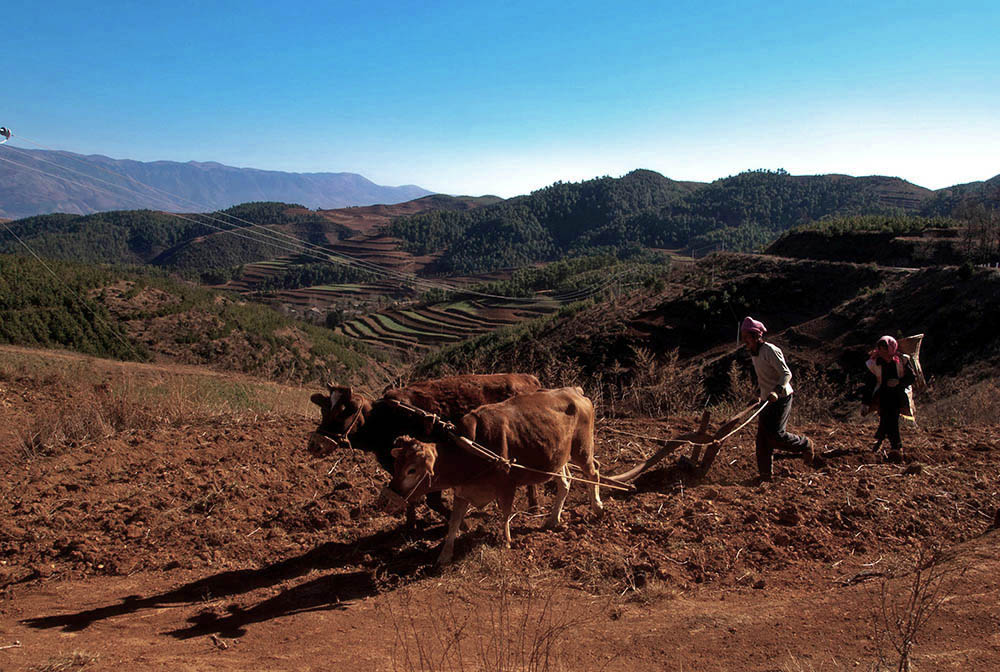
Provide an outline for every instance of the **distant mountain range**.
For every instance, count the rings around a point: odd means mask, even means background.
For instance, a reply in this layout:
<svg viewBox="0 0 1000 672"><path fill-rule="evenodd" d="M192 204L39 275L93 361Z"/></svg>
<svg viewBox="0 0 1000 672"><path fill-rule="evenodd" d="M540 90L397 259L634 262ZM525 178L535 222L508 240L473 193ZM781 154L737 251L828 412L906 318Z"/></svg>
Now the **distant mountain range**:
<svg viewBox="0 0 1000 672"><path fill-rule="evenodd" d="M309 208L332 208L405 202L434 193L415 185L393 187L378 185L360 175L352 173L293 173L233 167L214 162L187 162L118 160L99 155L81 155L62 151L28 150L6 146L0 149L0 218L14 219L39 214L56 213L86 214L111 210L148 208L179 212L212 211L251 201L276 201L301 204Z"/></svg>

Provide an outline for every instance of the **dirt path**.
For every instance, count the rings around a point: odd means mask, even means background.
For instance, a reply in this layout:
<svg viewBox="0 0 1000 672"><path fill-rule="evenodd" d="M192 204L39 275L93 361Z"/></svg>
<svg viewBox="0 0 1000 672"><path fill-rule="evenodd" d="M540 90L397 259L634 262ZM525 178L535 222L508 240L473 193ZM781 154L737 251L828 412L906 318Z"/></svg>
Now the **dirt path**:
<svg viewBox="0 0 1000 672"><path fill-rule="evenodd" d="M0 646L20 641L22 646L0 651L0 670L23 670L70 659L74 652L94 661L86 669L203 670L368 670L421 669L405 662L406 647L393 646L398 633L415 623L430 647L434 642L435 623L459 605L457 619L472 618L465 663L475 669L477 643L495 640L490 618L497 597L469 590L459 576L423 580L408 590L405 601L393 593L342 602L336 597L366 579L351 572L314 571L296 579L261 586L260 573L250 571L238 579L230 575L193 572L62 581L20 590L0 603ZM569 669L643 670L772 671L865 669L874 656L869 614L874 599L865 586L820 586L800 589L701 589L641 605L566 589L550 592L552 613L583 615L556 648L557 659ZM961 546L957 561L969 569L917 647L919 669L988 672L1000 665L1000 581L1000 560L995 552L1000 533L994 532ZM512 633L521 634L517 621L530 608L523 599L511 597ZM213 597L211 588L228 584L231 594ZM200 599L187 598L194 585L206 590ZM538 605L529 618L534 624Z"/></svg>

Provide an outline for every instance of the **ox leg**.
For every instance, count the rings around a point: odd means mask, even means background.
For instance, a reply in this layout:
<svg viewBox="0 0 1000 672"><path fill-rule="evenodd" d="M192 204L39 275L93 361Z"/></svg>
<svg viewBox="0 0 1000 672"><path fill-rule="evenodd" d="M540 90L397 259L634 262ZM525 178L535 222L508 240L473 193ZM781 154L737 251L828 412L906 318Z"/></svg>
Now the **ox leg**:
<svg viewBox="0 0 1000 672"><path fill-rule="evenodd" d="M510 530L510 521L512 517L513 504L516 488L512 485L503 487L499 494L499 502L503 518L503 525L504 547L509 549L511 546L512 538Z"/></svg>
<svg viewBox="0 0 1000 672"><path fill-rule="evenodd" d="M438 491L427 493L426 502L429 508L436 512L445 519L450 519L450 513L443 501L442 492Z"/></svg>
<svg viewBox="0 0 1000 672"><path fill-rule="evenodd" d="M550 515L544 527L548 529L555 528L561 524L561 516L564 504L568 494L570 485L569 470L568 466L564 465L560 471L560 475L555 478L555 482L557 490Z"/></svg>
<svg viewBox="0 0 1000 672"><path fill-rule="evenodd" d="M415 530L416 526L416 510L417 504L409 502L406 505L405 519L404 530L408 532Z"/></svg>
<svg viewBox="0 0 1000 672"><path fill-rule="evenodd" d="M571 459L581 470L584 477L593 484L587 484L591 506L594 511L599 512L603 510L603 504L600 498L599 487L600 478L599 473L599 463L594 456L592 434L589 440L574 444Z"/></svg>
<svg viewBox="0 0 1000 672"><path fill-rule="evenodd" d="M534 513L538 513L541 507L538 499L536 485L527 485L526 488L529 507L529 512Z"/></svg>
<svg viewBox="0 0 1000 672"><path fill-rule="evenodd" d="M597 484L600 480L599 471L599 464L597 460L591 456L584 456L580 460L573 460L581 470L584 477L593 483L587 485L591 506L593 510L599 512L603 510L603 504L600 497L599 488Z"/></svg>
<svg viewBox="0 0 1000 672"><path fill-rule="evenodd" d="M427 506L437 513L446 520L450 520L451 512L445 504L443 497L443 491L436 491L427 494L426 499ZM468 522L463 519L459 530L466 533L470 528Z"/></svg>
<svg viewBox="0 0 1000 672"><path fill-rule="evenodd" d="M600 497L599 486L596 484L600 482L599 468L599 464L597 460L592 458L590 461L590 471L584 470L590 480L594 481L594 485L588 485L589 489L591 506L593 510L599 512L603 510L604 506Z"/></svg>
<svg viewBox="0 0 1000 672"><path fill-rule="evenodd" d="M470 505L470 501L457 495L455 496L447 533L442 549L437 561L438 564L445 564L450 563L452 559L455 539L468 509Z"/></svg>

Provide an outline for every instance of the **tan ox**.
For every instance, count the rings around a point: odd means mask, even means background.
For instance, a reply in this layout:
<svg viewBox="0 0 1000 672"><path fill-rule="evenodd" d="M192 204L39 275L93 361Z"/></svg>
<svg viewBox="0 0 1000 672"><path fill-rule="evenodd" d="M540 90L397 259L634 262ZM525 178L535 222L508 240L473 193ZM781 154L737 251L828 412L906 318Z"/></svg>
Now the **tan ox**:
<svg viewBox="0 0 1000 672"><path fill-rule="evenodd" d="M395 439L404 434L425 436L428 429L424 420L382 401L399 401L457 424L466 413L482 405L501 401L521 393L539 390L541 386L537 378L531 374L504 373L483 375L469 374L417 382L405 387L386 390L382 398L374 401L348 387L329 385L329 395L314 394L311 401L321 409L322 420L310 439L309 450L316 455L325 455L339 448L355 448L373 453L383 468L393 474L393 460L390 453ZM440 493L428 497L428 505L447 519L450 515L441 500ZM412 526L416 520L412 505L407 512L407 525ZM534 492L529 492L530 501L535 504Z"/></svg>
<svg viewBox="0 0 1000 672"><path fill-rule="evenodd" d="M450 562L458 530L470 505L480 507L497 500L503 514L504 542L508 549L511 543L510 522L515 493L518 486L538 484L555 478L557 493L546 527L559 525L570 482L567 463L571 460L581 469L585 478L594 484L589 485L591 505L598 511L603 508L596 483L599 479L598 464L594 458L594 408L580 388L564 388L523 394L503 402L480 407L463 417L460 426L461 434L507 459L514 465L508 470L453 444L440 443L436 446L405 436L396 440L392 453L395 460L394 476L382 497L384 506L393 501L397 510L410 500L430 492L454 489L454 505L445 541L438 562Z"/></svg>

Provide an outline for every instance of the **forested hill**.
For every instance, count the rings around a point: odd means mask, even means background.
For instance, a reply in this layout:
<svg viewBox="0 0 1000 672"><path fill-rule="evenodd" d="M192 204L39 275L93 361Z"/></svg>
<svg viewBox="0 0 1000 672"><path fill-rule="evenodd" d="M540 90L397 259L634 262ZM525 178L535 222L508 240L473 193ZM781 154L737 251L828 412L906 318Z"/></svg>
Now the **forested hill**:
<svg viewBox="0 0 1000 672"><path fill-rule="evenodd" d="M245 373L281 380L326 382L334 375L343 380L366 380L376 357L362 345L314 325L289 319L268 307L174 280L150 269L122 269L51 260L42 264L29 256L0 255L0 343L33 347L64 348L101 357L204 365L219 370Z"/></svg>
<svg viewBox="0 0 1000 672"><path fill-rule="evenodd" d="M649 170L636 170L619 179L604 177L578 183L559 182L530 194L466 212L433 212L394 220L385 232L402 239L407 250L418 255L445 251L437 269L446 272L472 272L518 266L537 261L556 259L571 250L608 245L621 246L635 239L622 225L638 213L655 212L701 187L700 183L673 181Z"/></svg>
<svg viewBox="0 0 1000 672"><path fill-rule="evenodd" d="M381 186L355 173L294 173L227 166L216 162L179 162L165 161L145 162L113 159L98 155L86 156L63 151L29 150L6 146L0 152L8 161L0 162L0 217L17 218L56 212L83 214L126 208L154 208L180 212L220 209L248 201L277 201L302 203L311 208L338 208L363 205L400 203L433 193L415 185Z"/></svg>
<svg viewBox="0 0 1000 672"><path fill-rule="evenodd" d="M606 177L574 184L559 183L528 195L469 212L431 213L395 220L386 231L403 239L408 250L420 254L445 250L436 269L442 272L479 272L555 259L569 253L596 247L713 248L748 250L758 248L793 226L833 215L885 214L916 211L935 193L894 177L793 176L783 171L750 171L707 184L676 182L651 171L638 170L618 179Z"/></svg>
<svg viewBox="0 0 1000 672"><path fill-rule="evenodd" d="M42 257L93 263L122 264L149 264L170 270L205 276L222 276L241 264L268 259L288 254L290 247L262 242L260 238L231 231L252 224L280 230L312 243L323 243L351 232L347 227L297 205L262 202L244 204L206 215L192 214L178 216L149 210L113 211L80 216L67 214L45 215L16 220L8 225L20 242L4 229L0 229L0 253L24 254L21 241ZM208 282L222 282L225 277L212 277Z"/></svg>
<svg viewBox="0 0 1000 672"><path fill-rule="evenodd" d="M935 191L933 197L922 207L922 213L931 216L947 216L956 215L967 217L977 209L1000 210L1000 174L988 180L961 184Z"/></svg>

